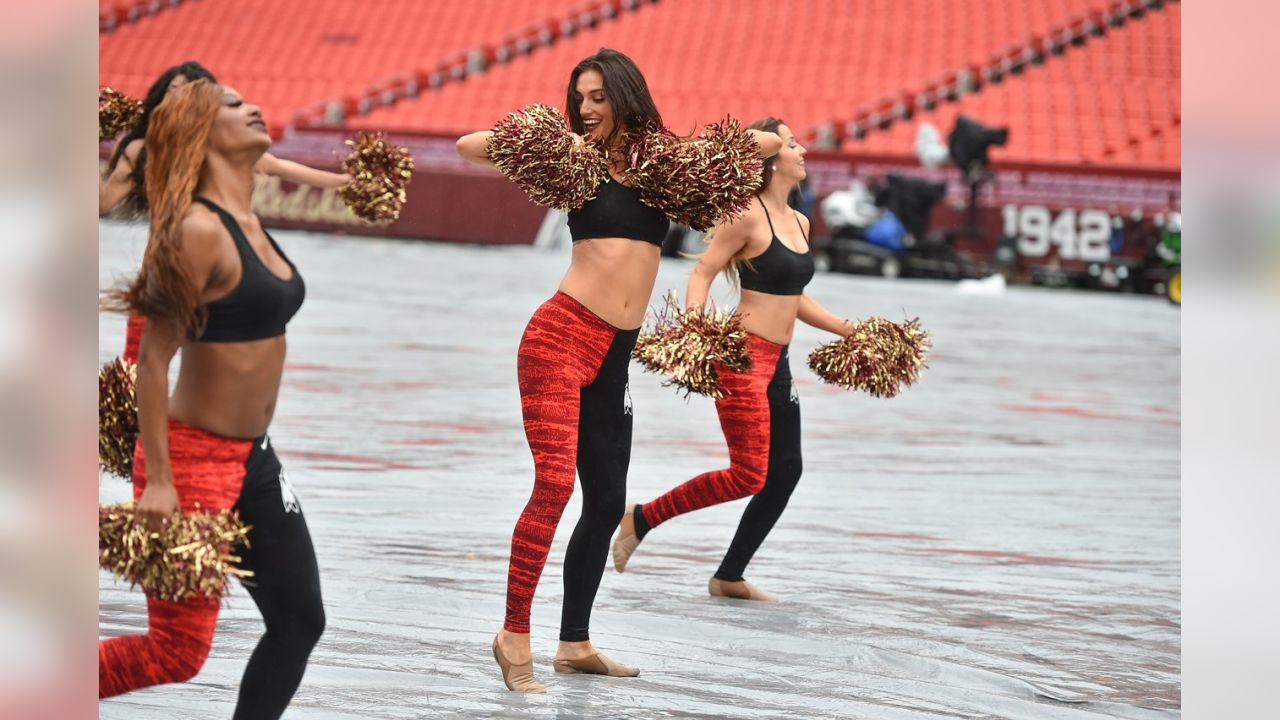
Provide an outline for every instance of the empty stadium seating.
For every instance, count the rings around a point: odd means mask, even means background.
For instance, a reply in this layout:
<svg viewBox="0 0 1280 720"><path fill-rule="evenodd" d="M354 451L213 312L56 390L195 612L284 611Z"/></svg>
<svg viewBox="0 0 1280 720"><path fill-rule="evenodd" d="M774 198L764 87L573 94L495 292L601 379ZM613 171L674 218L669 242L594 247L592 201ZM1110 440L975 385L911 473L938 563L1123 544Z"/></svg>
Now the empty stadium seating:
<svg viewBox="0 0 1280 720"><path fill-rule="evenodd" d="M100 32L111 32L123 24L138 21L145 17L160 12L165 9L180 4L184 0L99 0L99 24Z"/></svg>
<svg viewBox="0 0 1280 720"><path fill-rule="evenodd" d="M910 87L970 62L985 59L992 49L1052 28L1061 18L1106 6L1098 0L1054 0L1036 3L984 0L939 3L928 0L900 0L851 3L833 0L783 4L767 0L739 0L733 3L672 1L657 2L600 31L579 33L548 48L413 102L377 111L352 123L363 126L428 127L457 130L487 125L505 111L531 99L562 104L568 71L577 60L604 44L624 50L640 64L670 125L684 129L728 113L748 119L773 112L799 129L853 112L859 104Z"/></svg>
<svg viewBox="0 0 1280 720"><path fill-rule="evenodd" d="M101 82L138 96L164 67L190 58L199 60L262 107L272 128L322 126L449 134L487 127L508 111L534 101L563 106L569 69L603 44L628 52L643 69L668 125L685 132L730 113L747 121L771 113L782 117L805 139L823 139L848 152L911 156L917 120L933 122L945 135L958 113L1010 128L1010 144L991 153L994 159L1148 167L1177 167L1180 153L1180 11L1173 1L1115 28L1108 24L1152 0L861 0L816 0L782 3L772 0L472 0L461 2L316 0L100 0L100 17L133 18L100 35Z"/></svg>
<svg viewBox="0 0 1280 720"><path fill-rule="evenodd" d="M1009 126L1011 139L1005 148L992 148L991 159L1035 159L1040 161L1173 168L1180 166L1180 7L1173 3L1158 13L1148 13L1139 21L1132 21L1044 61L1043 65L1029 65L1018 75L1006 74L997 85L989 83L977 93L961 97L957 103L942 103L933 112L920 112L909 121L895 122L887 132L868 131L863 139L855 139L854 127L845 130L844 150L892 154L912 148L918 122L932 122L945 136L960 113L991 125Z"/></svg>
<svg viewBox="0 0 1280 720"><path fill-rule="evenodd" d="M507 28L522 27L538 19L556 15L568 5L564 0L468 0L464 2L425 2L418 0L203 0L187 1L138 22L126 23L99 35L100 82L139 97L165 67L190 59L199 60L219 77L264 107L265 117L276 131L290 123L298 110L335 98L355 102L370 83L436 63L441 59L486 44Z"/></svg>

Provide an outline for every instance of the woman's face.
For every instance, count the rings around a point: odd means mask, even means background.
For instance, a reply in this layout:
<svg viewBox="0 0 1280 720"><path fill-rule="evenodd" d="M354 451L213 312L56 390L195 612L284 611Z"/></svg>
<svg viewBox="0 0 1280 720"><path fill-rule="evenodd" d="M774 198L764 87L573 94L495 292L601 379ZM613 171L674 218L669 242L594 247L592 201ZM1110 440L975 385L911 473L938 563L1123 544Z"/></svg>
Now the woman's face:
<svg viewBox="0 0 1280 720"><path fill-rule="evenodd" d="M244 101L236 90L224 86L222 101L210 135L210 148L224 154L237 154L252 150L263 153L271 144L271 139L259 107Z"/></svg>
<svg viewBox="0 0 1280 720"><path fill-rule="evenodd" d="M579 113L584 125L584 132L587 139L598 140L608 137L613 132L615 125L613 112L604 91L604 78L598 70L588 69L580 74L576 82L575 91L579 104Z"/></svg>
<svg viewBox="0 0 1280 720"><path fill-rule="evenodd" d="M778 128L777 133L781 139L783 144L781 149L773 161L773 176L776 178L789 180L797 183L806 177L804 158L807 151L798 141L789 127L782 123Z"/></svg>

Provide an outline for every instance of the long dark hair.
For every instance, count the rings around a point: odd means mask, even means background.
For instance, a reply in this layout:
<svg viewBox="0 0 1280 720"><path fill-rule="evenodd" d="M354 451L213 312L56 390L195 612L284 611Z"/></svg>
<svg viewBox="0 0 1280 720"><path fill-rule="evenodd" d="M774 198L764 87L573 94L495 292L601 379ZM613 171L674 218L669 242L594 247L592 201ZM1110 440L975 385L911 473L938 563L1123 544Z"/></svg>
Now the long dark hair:
<svg viewBox="0 0 1280 720"><path fill-rule="evenodd" d="M213 84L218 83L212 73L196 61L188 61L168 69L153 83L143 101L142 113L135 125L118 141L108 166L107 175L113 172L131 141L145 139L152 114L164 100L174 79L181 76L190 81L204 79ZM132 188L128 195L120 202L118 214L131 219L142 219L148 215L145 174L146 151L144 146L134 162L131 174Z"/></svg>
<svg viewBox="0 0 1280 720"><path fill-rule="evenodd" d="M751 123L747 128L777 134L780 126L786 124L783 120L774 116L768 116ZM767 187L771 179L773 173L772 166L777 154L763 159L763 163L762 178L757 195L762 194Z"/></svg>
<svg viewBox="0 0 1280 720"><path fill-rule="evenodd" d="M586 132L580 112L582 98L577 92L577 82L583 71L594 70L600 72L603 78L603 91L610 105L614 119L614 127L609 136L603 139L604 147L611 147L618 136L628 130L642 128L648 125L662 126L662 119L642 74L634 62L623 53L607 48L600 48L596 53L584 59L573 68L568 84L566 113L572 131L581 135Z"/></svg>

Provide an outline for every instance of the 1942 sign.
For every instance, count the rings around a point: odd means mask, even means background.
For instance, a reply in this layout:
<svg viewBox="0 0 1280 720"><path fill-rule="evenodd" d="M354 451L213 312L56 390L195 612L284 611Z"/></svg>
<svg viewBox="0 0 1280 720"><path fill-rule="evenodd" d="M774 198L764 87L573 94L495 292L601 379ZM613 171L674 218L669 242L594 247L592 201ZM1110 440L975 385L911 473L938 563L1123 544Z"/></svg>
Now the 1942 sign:
<svg viewBox="0 0 1280 720"><path fill-rule="evenodd" d="M1058 257L1065 260L1079 260L1089 262L1107 262L1111 257L1110 239L1112 226L1109 214L1099 210L1086 210L1078 213L1073 209L1061 210L1055 218L1047 207L1007 205L1003 209L1005 237L1016 237L1018 252L1023 256L1035 258L1048 256L1055 248Z"/></svg>

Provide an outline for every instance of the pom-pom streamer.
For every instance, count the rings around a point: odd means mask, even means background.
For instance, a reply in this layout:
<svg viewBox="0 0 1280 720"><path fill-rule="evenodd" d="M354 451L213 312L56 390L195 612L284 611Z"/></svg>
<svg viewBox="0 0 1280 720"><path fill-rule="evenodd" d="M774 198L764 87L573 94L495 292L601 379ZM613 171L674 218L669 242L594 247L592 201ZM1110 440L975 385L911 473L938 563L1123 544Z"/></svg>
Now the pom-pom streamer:
<svg viewBox="0 0 1280 720"><path fill-rule="evenodd" d="M196 598L220 599L227 590L226 576L251 577L254 573L236 567L241 558L230 553L234 542L246 543L249 530L232 510L211 513L200 511L172 516L159 532L151 532L135 521L134 506L132 502L99 507L99 566L135 586L139 586L150 595L164 600L180 602Z"/></svg>
<svg viewBox="0 0 1280 720"><path fill-rule="evenodd" d="M99 461L101 470L126 479L131 479L134 450L138 434L138 409L136 397L136 364L123 358L118 358L103 365L99 373Z"/></svg>
<svg viewBox="0 0 1280 720"><path fill-rule="evenodd" d="M747 333L742 327L740 318L731 312L696 308L680 309L678 300L673 292L664 297L664 308L657 313L653 326L639 335L632 354L646 370L667 376L663 384L683 389L686 395L695 393L718 399L725 395L719 384L719 372L740 372L750 367L750 357L746 349Z"/></svg>
<svg viewBox="0 0 1280 720"><path fill-rule="evenodd" d="M853 332L848 337L819 346L809 354L809 368L825 382L849 389L864 390L874 397L892 398L902 390L918 381L922 369L927 366L926 357L932 343L928 332L922 329L917 318L904 323L895 323L876 316L856 323Z"/></svg>
<svg viewBox="0 0 1280 720"><path fill-rule="evenodd" d="M494 126L486 144L486 154L499 170L528 194L532 202L538 205L568 211L577 209L595 196L598 186L609 178L608 164L596 145L580 141L568 131L563 115L555 108L538 103L510 114Z"/></svg>
<svg viewBox="0 0 1280 720"><path fill-rule="evenodd" d="M99 92L99 143L116 137L133 126L142 115L142 105L141 101L131 98L110 87L102 87Z"/></svg>
<svg viewBox="0 0 1280 720"><path fill-rule="evenodd" d="M758 143L735 119L727 117L724 121L707 126L696 139L680 138L668 130L651 128L628 136L626 150L627 164L623 179L628 185L638 189L643 202L664 212L670 220L701 230L706 230L719 222L735 218L747 209L761 182L763 166Z"/></svg>
<svg viewBox="0 0 1280 720"><path fill-rule="evenodd" d="M345 142L353 150L342 163L343 170L353 178L337 190L337 194L356 216L372 224L389 224L398 219L406 199L406 186L410 182L414 168L414 160L408 149L388 143L380 133L361 132Z"/></svg>

